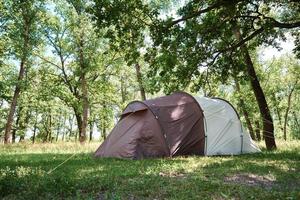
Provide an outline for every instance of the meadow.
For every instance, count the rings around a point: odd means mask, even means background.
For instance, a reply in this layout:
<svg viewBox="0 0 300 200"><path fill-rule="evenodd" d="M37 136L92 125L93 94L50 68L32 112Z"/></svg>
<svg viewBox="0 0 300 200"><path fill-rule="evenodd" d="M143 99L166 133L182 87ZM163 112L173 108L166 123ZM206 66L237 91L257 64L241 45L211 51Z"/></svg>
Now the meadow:
<svg viewBox="0 0 300 200"><path fill-rule="evenodd" d="M300 141L277 141L278 149L274 151L268 151L262 148L262 152L257 154L234 156L199 157L195 156L158 159L132 160L105 158L107 159L95 159L92 154L100 144L95 142L82 145L76 143L30 144L25 143L21 144L0 145L0 199L125 199L257 199L300 199Z"/></svg>

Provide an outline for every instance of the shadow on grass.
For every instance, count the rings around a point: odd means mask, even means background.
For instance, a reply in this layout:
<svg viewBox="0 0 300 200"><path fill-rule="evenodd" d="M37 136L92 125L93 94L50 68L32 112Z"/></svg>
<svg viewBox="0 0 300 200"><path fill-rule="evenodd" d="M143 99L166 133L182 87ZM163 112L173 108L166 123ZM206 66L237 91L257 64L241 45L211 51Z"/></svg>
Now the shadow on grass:
<svg viewBox="0 0 300 200"><path fill-rule="evenodd" d="M128 199L166 198L173 199L208 199L216 197L229 198L233 197L240 198L283 198L296 196L299 191L299 162L300 158L298 151L285 151L281 152L265 152L258 154L236 156L201 158L194 157L167 159L129 160L109 158L96 159L89 153L77 154L50 174L46 172L56 167L73 154L56 154L52 153L36 154L17 154L6 156L0 155L0 197L9 199L22 198L28 199L39 198L53 199L58 198L69 198ZM250 187L239 182L235 183L226 183L223 177L229 177L237 174L255 174L264 176L270 174L275 177L274 185L268 190L257 187ZM211 160L205 166L196 164L207 161L207 159ZM197 166L192 169L191 164Z"/></svg>

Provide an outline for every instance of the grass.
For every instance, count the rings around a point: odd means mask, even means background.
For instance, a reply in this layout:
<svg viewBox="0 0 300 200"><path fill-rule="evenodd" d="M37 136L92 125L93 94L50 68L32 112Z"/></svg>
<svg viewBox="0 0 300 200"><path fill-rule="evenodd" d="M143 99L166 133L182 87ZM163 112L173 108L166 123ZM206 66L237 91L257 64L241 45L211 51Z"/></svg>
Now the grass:
<svg viewBox="0 0 300 200"><path fill-rule="evenodd" d="M209 157L180 157L164 159L131 160L113 159L94 159L91 154L98 147L99 143L91 143L83 146L73 143L43 144L30 144L0 145L0 199L300 199L300 141L292 141L286 142L278 141L278 150L270 152L265 150L258 154L235 156ZM48 175L49 171L74 154L72 158Z"/></svg>

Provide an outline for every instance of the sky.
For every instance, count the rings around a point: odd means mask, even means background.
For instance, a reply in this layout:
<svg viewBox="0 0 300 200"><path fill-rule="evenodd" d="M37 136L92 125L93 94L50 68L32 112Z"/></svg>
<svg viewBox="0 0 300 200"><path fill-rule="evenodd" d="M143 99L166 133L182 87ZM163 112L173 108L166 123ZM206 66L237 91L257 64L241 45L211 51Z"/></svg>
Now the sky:
<svg viewBox="0 0 300 200"><path fill-rule="evenodd" d="M282 50L279 50L271 46L264 47L260 48L260 49L258 52L260 59L260 60L264 62L270 60L274 58L279 57L286 54L292 54L295 47L294 42L294 40L291 35L288 34L286 35L287 39L286 41L278 41L280 45L281 49Z"/></svg>

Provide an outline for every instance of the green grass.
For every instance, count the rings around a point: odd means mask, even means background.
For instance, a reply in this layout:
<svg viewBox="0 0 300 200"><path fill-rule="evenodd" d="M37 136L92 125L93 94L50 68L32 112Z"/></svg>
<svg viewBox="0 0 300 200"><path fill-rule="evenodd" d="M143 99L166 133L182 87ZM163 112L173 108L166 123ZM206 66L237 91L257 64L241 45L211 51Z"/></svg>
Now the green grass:
<svg viewBox="0 0 300 200"><path fill-rule="evenodd" d="M91 154L100 144L92 143L82 146L74 143L56 144L20 144L5 146L0 144L0 199L300 199L300 141L292 141L286 142L278 141L278 150L270 152L265 150L261 153L249 155L218 157L178 157L170 159L127 160L117 159L94 159ZM74 154L77 153L70 160L48 175L49 171Z"/></svg>

